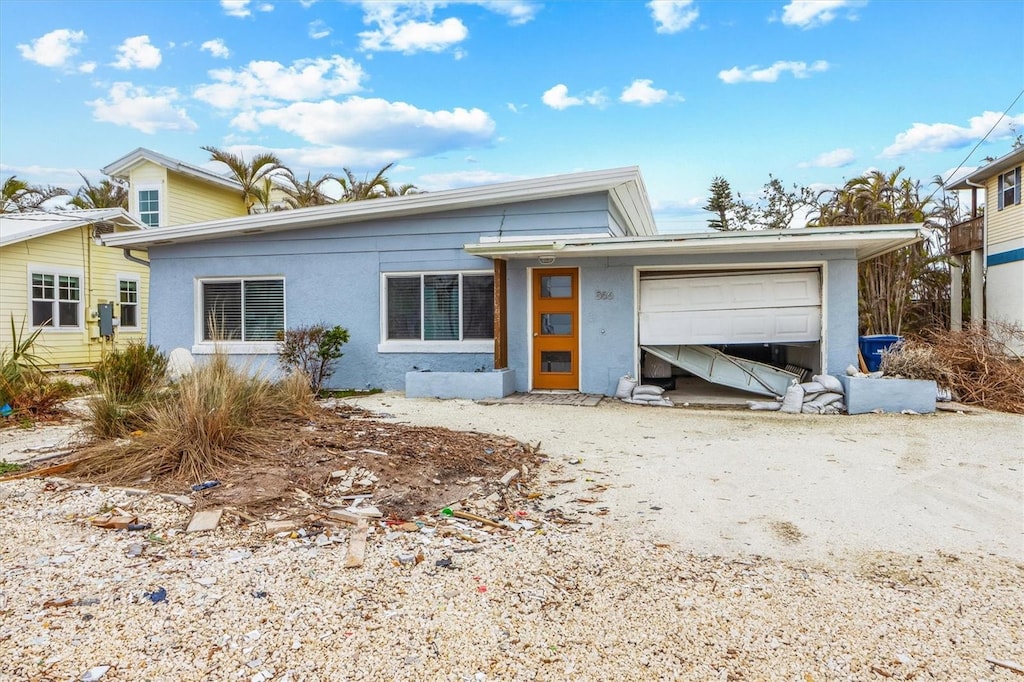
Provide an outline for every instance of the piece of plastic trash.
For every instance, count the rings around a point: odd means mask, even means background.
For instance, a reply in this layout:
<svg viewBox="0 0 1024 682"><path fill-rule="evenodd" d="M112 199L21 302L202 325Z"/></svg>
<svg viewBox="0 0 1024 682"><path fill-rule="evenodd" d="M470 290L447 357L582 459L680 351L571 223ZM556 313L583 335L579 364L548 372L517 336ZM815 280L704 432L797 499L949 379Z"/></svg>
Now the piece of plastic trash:
<svg viewBox="0 0 1024 682"><path fill-rule="evenodd" d="M152 525L147 523L130 523L126 525L126 530L131 531L140 531L147 530L151 529Z"/></svg>
<svg viewBox="0 0 1024 682"><path fill-rule="evenodd" d="M3 406L0 406L0 416L6 417L11 415L13 413L13 409L10 405L5 403Z"/></svg>
<svg viewBox="0 0 1024 682"><path fill-rule="evenodd" d="M452 517L454 516L454 511L450 508L446 507L441 510L441 513L443 516Z"/></svg>
<svg viewBox="0 0 1024 682"><path fill-rule="evenodd" d="M192 485L191 490L196 492L215 487L221 484L219 480L209 480L201 483Z"/></svg>
<svg viewBox="0 0 1024 682"><path fill-rule="evenodd" d="M166 588L160 587L152 592L148 592L144 593L144 596L154 603L158 603L166 600L167 596Z"/></svg>

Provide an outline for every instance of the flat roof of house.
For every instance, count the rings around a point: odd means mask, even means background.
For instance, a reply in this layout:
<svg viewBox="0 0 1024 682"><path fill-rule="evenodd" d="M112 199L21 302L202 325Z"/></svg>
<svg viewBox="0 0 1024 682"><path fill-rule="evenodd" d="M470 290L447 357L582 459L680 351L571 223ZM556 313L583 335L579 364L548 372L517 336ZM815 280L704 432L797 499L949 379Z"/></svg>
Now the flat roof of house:
<svg viewBox="0 0 1024 682"><path fill-rule="evenodd" d="M114 223L119 226L131 230L142 230L146 227L121 208L105 209L36 211L4 214L0 215L0 247L6 246L39 237L90 224L101 223Z"/></svg>
<svg viewBox="0 0 1024 682"><path fill-rule="evenodd" d="M1024 146L1018 146L1010 152L946 186L950 190L962 190L971 189L985 180L1024 163Z"/></svg>
<svg viewBox="0 0 1024 682"><path fill-rule="evenodd" d="M185 225L163 227L149 230L146 234L126 234L104 235L104 242L109 245L142 248L167 244L207 240L266 232L279 232L325 226L414 216L447 211L606 192L609 197L609 209L624 221L626 229L638 235L656 235L655 223L639 167L626 167L615 169L575 173L470 187L280 211Z"/></svg>
<svg viewBox="0 0 1024 682"><path fill-rule="evenodd" d="M853 250L861 261L919 242L928 236L922 223L914 224L797 228L777 230L754 230L657 235L619 238L565 237L529 240L501 240L483 239L478 243L466 244L464 249L471 254L491 258L520 259L546 257L551 258L617 257L671 255L731 254L745 252L817 251L830 250Z"/></svg>
<svg viewBox="0 0 1024 682"><path fill-rule="evenodd" d="M111 163L101 169L104 174L114 177L126 178L129 170L140 162L147 161L201 181L240 191L242 186L234 179L204 168L178 160L148 149L140 147Z"/></svg>

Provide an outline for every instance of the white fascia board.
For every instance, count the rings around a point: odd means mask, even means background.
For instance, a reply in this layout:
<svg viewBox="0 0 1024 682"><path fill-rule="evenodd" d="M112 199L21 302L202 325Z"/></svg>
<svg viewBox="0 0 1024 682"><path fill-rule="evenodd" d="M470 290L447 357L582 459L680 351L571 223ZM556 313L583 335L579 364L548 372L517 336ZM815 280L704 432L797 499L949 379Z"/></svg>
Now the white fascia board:
<svg viewBox="0 0 1024 682"><path fill-rule="evenodd" d="M485 257L512 258L531 258L543 255L560 257L673 255L760 252L804 250L855 250L859 260L866 260L920 241L926 237L922 224L893 226L868 226L852 228L811 228L791 230L753 231L726 233L701 233L681 235L595 239L534 240L529 242L480 243L464 245L464 249L471 254Z"/></svg>
<svg viewBox="0 0 1024 682"><path fill-rule="evenodd" d="M445 211L480 207L510 202L520 202L563 197L604 191L613 194L616 187L631 182L641 182L638 168L628 168L589 172L395 197L385 198L276 212L150 230L146 235L125 235L109 236L105 243L120 246L132 244L149 245L209 239L232 235L282 231L389 218L398 218ZM637 215L634 220L645 220L645 216Z"/></svg>
<svg viewBox="0 0 1024 682"><path fill-rule="evenodd" d="M140 230L145 227L122 209L110 209L73 210L60 212L36 212L9 214L0 218L0 246L6 246L39 237L81 227L95 222L114 222L121 226Z"/></svg>
<svg viewBox="0 0 1024 682"><path fill-rule="evenodd" d="M241 186L237 181L198 166L172 158L145 148L137 148L137 149L105 167L100 170L105 174L112 177L127 178L129 170L141 161L148 161L174 172L180 173L202 181L219 185L229 189L240 190Z"/></svg>

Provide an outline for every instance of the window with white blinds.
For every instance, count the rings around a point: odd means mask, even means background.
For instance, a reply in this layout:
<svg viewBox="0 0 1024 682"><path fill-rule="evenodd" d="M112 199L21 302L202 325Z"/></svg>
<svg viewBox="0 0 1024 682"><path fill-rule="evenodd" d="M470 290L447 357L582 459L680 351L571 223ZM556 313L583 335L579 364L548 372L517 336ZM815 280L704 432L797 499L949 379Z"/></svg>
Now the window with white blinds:
<svg viewBox="0 0 1024 682"><path fill-rule="evenodd" d="M389 340L438 341L493 340L493 274L460 273L389 275L385 277L386 319L385 339Z"/></svg>
<svg viewBox="0 0 1024 682"><path fill-rule="evenodd" d="M248 278L231 280L223 279L201 281L202 341L238 341L247 342L276 341L279 333L284 331L285 325L284 298L284 280L279 278Z"/></svg>

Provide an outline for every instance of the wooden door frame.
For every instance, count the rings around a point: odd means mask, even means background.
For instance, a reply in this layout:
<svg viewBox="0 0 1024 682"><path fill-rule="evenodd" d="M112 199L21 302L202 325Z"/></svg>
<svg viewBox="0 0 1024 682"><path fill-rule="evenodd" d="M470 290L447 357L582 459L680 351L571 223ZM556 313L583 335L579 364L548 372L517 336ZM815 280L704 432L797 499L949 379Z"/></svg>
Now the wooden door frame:
<svg viewBox="0 0 1024 682"><path fill-rule="evenodd" d="M575 276L576 296L576 338L577 382L576 389L564 389L578 391L582 381L582 338L583 322L581 310L582 306L582 290L581 273L582 269L578 266L541 265L527 268L527 323L526 327L527 341L527 352L528 390L532 392L535 388L534 338L535 296L534 285L535 273L540 270L547 271L552 270L573 271Z"/></svg>

